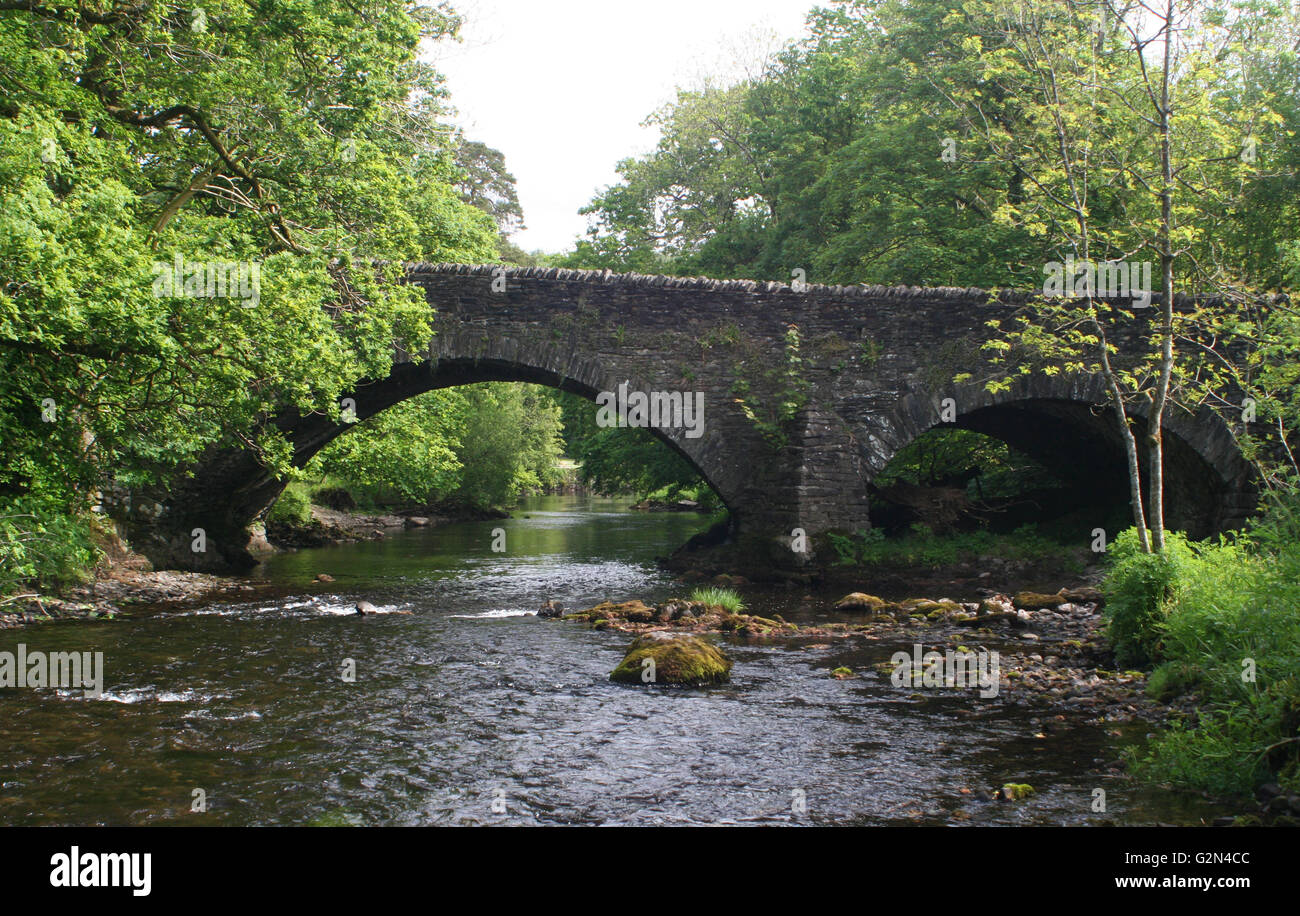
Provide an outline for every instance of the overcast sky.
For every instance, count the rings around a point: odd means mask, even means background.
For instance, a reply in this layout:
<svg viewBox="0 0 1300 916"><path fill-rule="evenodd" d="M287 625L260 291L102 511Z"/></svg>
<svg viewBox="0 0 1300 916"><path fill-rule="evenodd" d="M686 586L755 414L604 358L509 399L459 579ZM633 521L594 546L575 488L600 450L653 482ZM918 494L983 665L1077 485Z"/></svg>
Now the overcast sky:
<svg viewBox="0 0 1300 916"><path fill-rule="evenodd" d="M515 177L528 228L513 237L525 250L563 251L585 232L586 218L576 212L601 188L615 181L617 161L652 150L658 132L639 125L654 110L673 97L675 87L699 85L706 76L739 73L787 40L802 35L805 16L816 0L459 0L453 5L466 17L462 42L435 44L429 55L447 77L458 124L473 138L503 151Z"/></svg>

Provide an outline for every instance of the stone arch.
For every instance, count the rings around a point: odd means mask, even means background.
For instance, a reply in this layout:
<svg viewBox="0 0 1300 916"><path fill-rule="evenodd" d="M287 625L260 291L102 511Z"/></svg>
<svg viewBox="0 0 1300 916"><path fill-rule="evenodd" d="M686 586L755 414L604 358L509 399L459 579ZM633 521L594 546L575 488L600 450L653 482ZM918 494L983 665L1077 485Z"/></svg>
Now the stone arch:
<svg viewBox="0 0 1300 916"><path fill-rule="evenodd" d="M1082 487L1090 487L1104 500L1129 501L1126 458L1101 375L1022 376L1007 390L994 393L977 384L951 385L936 393L907 392L882 424L876 436L877 447L862 455L874 477L901 449L934 428L965 428L1005 442ZM1196 415L1175 408L1167 414L1164 425L1167 525L1199 538L1241 525L1252 514L1256 499L1251 470L1222 417L1207 409ZM1145 404L1131 406L1129 417L1139 422L1139 440L1148 410ZM944 423L941 411L946 398L956 401L956 421ZM1146 455L1141 446L1139 455L1146 481Z"/></svg>
<svg viewBox="0 0 1300 916"><path fill-rule="evenodd" d="M366 420L403 401L435 389L494 381L526 382L569 391L593 401L600 392L617 390L619 383L628 382L628 390L661 390L654 382L625 372L615 372L599 360L560 345L525 343L508 336L480 334L470 327L438 334L429 352L418 360L398 352L391 372L384 378L364 381L345 396L354 400L357 423L339 423L320 413L282 416L274 424L293 444L293 463L300 468L337 437L362 426ZM133 517L133 541L157 565L204 569L246 568L254 562L247 550L249 525L262 515L286 487L248 451L228 450L207 456L196 477L173 483L160 504L162 511L144 519ZM705 423L701 437L689 438L684 429L651 428L651 433L690 463L732 511L747 481L743 463L731 462L726 438L716 425ZM197 556L189 549L191 525L205 528L209 554Z"/></svg>

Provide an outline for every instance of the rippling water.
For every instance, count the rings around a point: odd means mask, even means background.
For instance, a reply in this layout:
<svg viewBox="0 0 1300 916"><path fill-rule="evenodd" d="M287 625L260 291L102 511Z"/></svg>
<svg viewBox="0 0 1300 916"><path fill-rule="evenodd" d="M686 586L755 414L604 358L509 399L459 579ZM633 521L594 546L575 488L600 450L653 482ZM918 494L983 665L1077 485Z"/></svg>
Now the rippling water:
<svg viewBox="0 0 1300 916"><path fill-rule="evenodd" d="M731 685L700 690L616 686L607 680L628 638L531 615L547 597L576 608L606 599L663 598L675 587L652 563L706 524L699 515L634 513L616 501L546 496L524 505L513 519L407 532L379 541L279 555L261 569L280 597L180 611L157 610L114 621L53 624L0 632L0 650L104 651L105 695L89 700L79 691L0 689L0 824L306 824L1089 823L1104 817L1091 811L1093 787L1107 788L1109 821L1194 823L1217 812L1198 800L1137 788L1092 772L1096 764L1118 757L1119 741L1090 726L1066 724L1043 740L1024 712L991 710L955 696L908 700L877 679L834 680L829 670L886 660L897 646L857 640L727 644L735 663ZM745 595L760 612L813 620L796 591ZM1010 805L987 801L994 786L1026 781L1039 789L1034 799ZM363 597L390 613L358 618L350 610ZM505 528L507 553L492 553L492 530ZM206 793L207 812L190 811L196 788ZM340 677L348 659L355 664L355 682ZM319 571L336 577L329 586L311 583Z"/></svg>

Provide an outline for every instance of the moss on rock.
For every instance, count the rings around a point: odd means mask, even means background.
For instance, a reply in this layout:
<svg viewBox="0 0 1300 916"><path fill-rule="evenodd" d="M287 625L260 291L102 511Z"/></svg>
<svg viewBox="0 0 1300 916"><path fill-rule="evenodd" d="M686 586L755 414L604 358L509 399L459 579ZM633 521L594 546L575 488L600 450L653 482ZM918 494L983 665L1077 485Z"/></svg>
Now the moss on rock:
<svg viewBox="0 0 1300 916"><path fill-rule="evenodd" d="M837 610L873 611L880 611L889 606L889 602L876 596L860 592L853 592L840 599L833 607Z"/></svg>
<svg viewBox="0 0 1300 916"><path fill-rule="evenodd" d="M1054 609L1069 601L1062 593L1050 594L1052 595L1023 591L1016 594L1013 599L1014 607L1029 610Z"/></svg>
<svg viewBox="0 0 1300 916"><path fill-rule="evenodd" d="M1028 784L1007 783L1003 785L997 794L998 800L1004 800L1008 801L1025 799L1035 794L1034 787Z"/></svg>
<svg viewBox="0 0 1300 916"><path fill-rule="evenodd" d="M638 638L631 644L625 657L610 675L612 681L636 684L649 683L685 686L701 686L727 682L733 662L716 647L696 637L658 632L652 632Z"/></svg>

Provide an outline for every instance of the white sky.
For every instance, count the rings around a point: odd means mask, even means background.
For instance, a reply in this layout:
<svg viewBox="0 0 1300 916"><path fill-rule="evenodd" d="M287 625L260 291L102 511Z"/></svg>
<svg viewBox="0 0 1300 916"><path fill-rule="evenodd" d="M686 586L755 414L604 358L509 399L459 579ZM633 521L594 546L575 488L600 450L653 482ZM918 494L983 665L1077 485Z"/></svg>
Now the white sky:
<svg viewBox="0 0 1300 916"><path fill-rule="evenodd" d="M528 228L513 237L524 250L562 251L584 234L588 220L577 212L601 188L615 182L617 161L651 151L658 139L656 130L639 126L655 109L673 98L676 86L698 86L706 76L734 76L803 32L804 17L816 0L460 0L453 5L465 18L461 43L443 42L432 47L429 57L447 77L457 121L469 137L501 150L515 177Z"/></svg>

